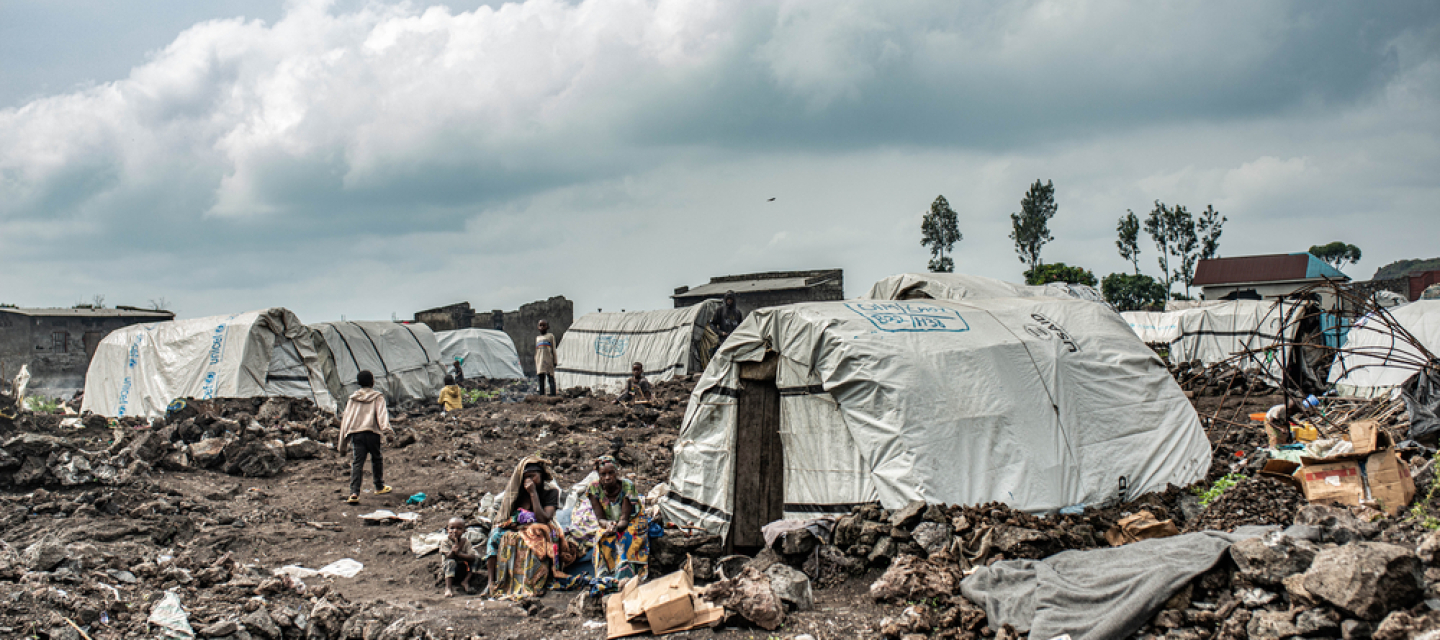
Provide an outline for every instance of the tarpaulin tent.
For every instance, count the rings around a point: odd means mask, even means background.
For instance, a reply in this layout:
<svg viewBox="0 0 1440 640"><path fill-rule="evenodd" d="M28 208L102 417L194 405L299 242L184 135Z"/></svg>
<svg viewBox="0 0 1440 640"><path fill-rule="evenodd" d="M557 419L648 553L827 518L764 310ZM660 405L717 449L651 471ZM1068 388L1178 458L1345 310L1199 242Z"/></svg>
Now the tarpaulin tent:
<svg viewBox="0 0 1440 640"><path fill-rule="evenodd" d="M1350 327L1345 344L1330 370L1329 380L1335 387L1337 394L1344 396L1373 397L1387 394L1413 376L1427 359L1412 343L1397 334L1387 323L1368 314ZM1440 300L1420 300L1389 309L1388 315L1432 354L1440 354Z"/></svg>
<svg viewBox="0 0 1440 640"><path fill-rule="evenodd" d="M931 299L944 300L957 300L981 298L1046 297L1069 299L1080 299L1108 305L1099 292L1090 286L1055 282L1040 286L1016 284L986 277L949 273L909 273L886 277L875 283L863 299L883 300Z"/></svg>
<svg viewBox="0 0 1440 640"><path fill-rule="evenodd" d="M1180 312L1161 312L1127 311L1121 314L1127 323L1140 339L1147 344L1160 344L1167 345L1180 337L1181 333L1178 319Z"/></svg>
<svg viewBox="0 0 1440 640"><path fill-rule="evenodd" d="M1164 317L1173 318L1179 329L1179 335L1169 343L1170 362L1187 362L1197 360L1209 365L1228 360L1237 354L1249 352L1253 355L1239 359L1236 363L1242 370L1259 371L1274 380L1280 380L1291 355L1291 349L1281 345L1293 342L1304 309L1301 303L1273 301L1234 300L1217 302L1181 311L1165 312Z"/></svg>
<svg viewBox="0 0 1440 640"><path fill-rule="evenodd" d="M496 330L468 328L456 330L436 332L435 336L441 352L441 361L448 367L459 358L462 362L461 367L466 378L512 379L525 377L513 342L507 333Z"/></svg>
<svg viewBox="0 0 1440 640"><path fill-rule="evenodd" d="M369 370L375 376L375 388L383 393L391 404L404 399L432 399L437 397L442 386L446 367L440 363L440 349L433 332L424 324L403 324L379 321L355 322L342 321L309 325L326 343L333 357L335 373L342 388L337 398L342 405L349 395L358 389L357 376L360 370Z"/></svg>
<svg viewBox="0 0 1440 640"><path fill-rule="evenodd" d="M693 524L720 534L733 530L732 542L745 545L769 520L848 512L854 504L876 502L895 509L912 500L967 504L1001 501L1025 511L1043 512L1078 504L1101 504L1200 480L1209 469L1210 447L1196 413L1159 358L1108 308L1079 300L1033 297L939 301L855 301L799 304L755 310L719 350L692 393L678 441L663 510L670 521Z"/></svg>
<svg viewBox="0 0 1440 640"><path fill-rule="evenodd" d="M337 406L325 374L330 365L327 349L292 312L281 307L232 315L136 325L113 331L99 342L88 370L82 410L109 417L128 416L155 417L163 415L169 402L177 398L280 396L311 398L321 407L333 411Z"/></svg>
<svg viewBox="0 0 1440 640"><path fill-rule="evenodd" d="M613 393L621 390L634 362L642 362L648 381L654 383L701 371L708 360L709 348L705 345L708 322L723 303L718 300L707 300L695 305L671 310L588 314L575 321L567 331L557 350L556 383L561 388L580 386Z"/></svg>

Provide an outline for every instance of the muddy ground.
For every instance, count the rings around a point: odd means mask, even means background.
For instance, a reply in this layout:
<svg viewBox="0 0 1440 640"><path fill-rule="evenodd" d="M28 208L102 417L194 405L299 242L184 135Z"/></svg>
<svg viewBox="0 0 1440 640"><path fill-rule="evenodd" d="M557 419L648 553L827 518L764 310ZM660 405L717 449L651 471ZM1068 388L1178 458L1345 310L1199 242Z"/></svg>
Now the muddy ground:
<svg viewBox="0 0 1440 640"><path fill-rule="evenodd" d="M535 452L552 461L563 487L584 478L595 455L616 454L643 494L668 476L674 442L692 381L658 384L660 400L654 408L628 409L611 403L612 397L573 390L556 397L525 396L520 384L477 383L467 408L449 415L416 403L393 408L400 442L385 452L386 481L395 491L382 497L371 493L368 469L360 505L345 504L350 461L334 451L335 420L309 408L265 406L260 399L199 404L167 425L151 427L86 419L77 428L61 426L59 417L24 415L0 424L0 442L29 439L6 448L51 446L47 464L72 475L21 465L14 450L0 461L0 637L80 638L77 627L95 640L157 637L144 624L156 601L173 588L200 638L274 638L604 638L603 624L569 609L578 594L558 591L530 603L495 602L469 595L443 599L434 554L417 559L409 550L412 533L438 531L451 516L474 520L483 495L501 491L517 460ZM1145 507L1161 519L1228 529L1241 524L1291 524L1303 499L1290 487L1242 483L1232 499L1203 510L1190 492L1178 487L1127 505L1045 520L994 506L947 513L1003 529L1039 532L983 559L1041 557L1065 549L1104 546L1103 533L1122 517ZM807 633L817 638L879 637L885 617L897 615L907 603L876 603L868 589L894 557L874 559L877 545L858 544L842 550L853 561L824 586L816 584L814 610L790 613L782 627L769 632L735 616L717 628L691 631L675 637L788 638ZM1253 474L1251 452L1265 441L1259 430L1242 424L1246 415L1277 403L1277 396L1253 394L1241 399L1206 396L1194 400L1201 417L1223 417L1209 425L1216 452L1210 480L1235 472ZM178 443L228 431L241 434L227 446L232 473L280 471L270 477L250 477L204 468L203 459L177 455ZM346 557L365 565L355 578L306 577L303 586L273 577L272 570L291 564L316 569ZM1390 518L1378 523L1380 539L1414 547L1428 531L1416 519ZM320 445L296 445L295 458L277 461L251 452L275 437L289 444L306 437ZM421 514L416 523L371 524L358 516L380 509ZM907 533L895 532L896 551L923 553ZM700 573L712 579L717 561L711 559ZM424 492L421 505L405 505L408 496ZM998 630L976 627L975 634L992 637Z"/></svg>

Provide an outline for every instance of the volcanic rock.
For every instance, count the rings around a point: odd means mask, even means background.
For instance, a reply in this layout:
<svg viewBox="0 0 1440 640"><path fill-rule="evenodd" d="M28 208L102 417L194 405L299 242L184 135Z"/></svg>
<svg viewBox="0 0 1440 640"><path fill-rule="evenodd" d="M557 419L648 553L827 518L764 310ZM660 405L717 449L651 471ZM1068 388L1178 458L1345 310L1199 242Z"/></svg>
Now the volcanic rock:
<svg viewBox="0 0 1440 640"><path fill-rule="evenodd" d="M1323 550L1315 556L1313 564L1305 574L1304 587L1309 593L1333 605L1353 617L1369 620L1380 620L1388 612L1407 607L1419 599L1424 589L1422 579L1423 568L1418 557L1403 547L1382 543L1361 542Z"/></svg>

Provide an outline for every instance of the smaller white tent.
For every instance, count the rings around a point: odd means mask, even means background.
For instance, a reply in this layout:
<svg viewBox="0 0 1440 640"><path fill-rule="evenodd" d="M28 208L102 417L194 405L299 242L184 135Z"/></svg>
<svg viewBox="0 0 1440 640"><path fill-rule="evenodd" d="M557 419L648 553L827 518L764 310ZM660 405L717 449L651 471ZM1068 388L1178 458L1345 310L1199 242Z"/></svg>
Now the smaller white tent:
<svg viewBox="0 0 1440 640"><path fill-rule="evenodd" d="M708 360L705 333L711 318L723 303L718 300L707 300L695 305L671 310L587 314L574 322L566 332L557 350L556 383L561 388L580 386L612 393L622 390L634 362L642 362L647 378L652 384L703 370Z"/></svg>
<svg viewBox="0 0 1440 640"><path fill-rule="evenodd" d="M1181 334L1179 320L1179 312L1161 312L1127 311L1121 314L1134 332L1147 344L1162 344L1167 345L1180 338Z"/></svg>
<svg viewBox="0 0 1440 640"><path fill-rule="evenodd" d="M513 379L525 377L515 346L508 334L497 330L469 328L456 330L436 332L435 336L441 352L441 361L448 367L459 358L463 373L468 378Z"/></svg>
<svg viewBox="0 0 1440 640"><path fill-rule="evenodd" d="M875 283L870 290L862 299L883 300L933 299L942 300L956 300L990 298L1016 298L1043 297L1067 299L1080 299L1108 305L1098 291L1086 285L1061 283L1050 283L1042 286L1024 285L974 275L947 273L908 273L886 277Z"/></svg>
<svg viewBox="0 0 1440 640"><path fill-rule="evenodd" d="M1273 301L1235 300L1221 301L1181 311L1167 312L1162 315L1174 319L1180 334L1169 345L1169 358L1172 363L1198 360L1207 365L1225 361L1240 353L1249 352L1254 354L1236 363L1243 370L1258 370L1276 380L1280 379L1291 350L1278 345L1293 341L1304 309L1301 303Z"/></svg>
<svg viewBox="0 0 1440 640"><path fill-rule="evenodd" d="M1341 352L1331 367L1329 379L1340 396L1373 397L1384 395L1401 385L1418 371L1417 364L1427 359L1408 341L1397 335L1385 324L1372 315L1367 315L1351 326ZM1390 316L1432 354L1440 354L1440 300L1420 300L1387 310Z"/></svg>
<svg viewBox="0 0 1440 640"><path fill-rule="evenodd" d="M291 311L280 307L231 315L136 325L113 331L100 342L88 368L82 410L110 417L132 416L161 417L172 400L186 397L203 398L273 396L309 397L326 410L336 410L336 403L325 381L329 365L325 347Z"/></svg>
<svg viewBox="0 0 1440 640"><path fill-rule="evenodd" d="M446 368L441 363L440 348L432 331L424 324L402 324L390 322L355 322L343 321L309 325L326 343L333 357L334 371L342 388L339 400L342 404L358 387L357 376L360 370L369 370L375 376L375 388L383 393L391 404L406 399L432 399L437 397L442 386Z"/></svg>

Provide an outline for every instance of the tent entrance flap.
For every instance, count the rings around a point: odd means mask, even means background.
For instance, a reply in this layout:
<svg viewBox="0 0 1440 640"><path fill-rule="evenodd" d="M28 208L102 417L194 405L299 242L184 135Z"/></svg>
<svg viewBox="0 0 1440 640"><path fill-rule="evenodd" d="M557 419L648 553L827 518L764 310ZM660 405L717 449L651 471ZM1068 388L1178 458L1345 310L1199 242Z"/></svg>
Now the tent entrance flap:
<svg viewBox="0 0 1440 640"><path fill-rule="evenodd" d="M731 549L758 549L766 546L761 530L764 525L784 517L784 454L780 431L780 394L776 383L777 355L770 351L761 362L745 362L740 364L737 404L738 415L736 437L734 487L735 505L729 541Z"/></svg>

